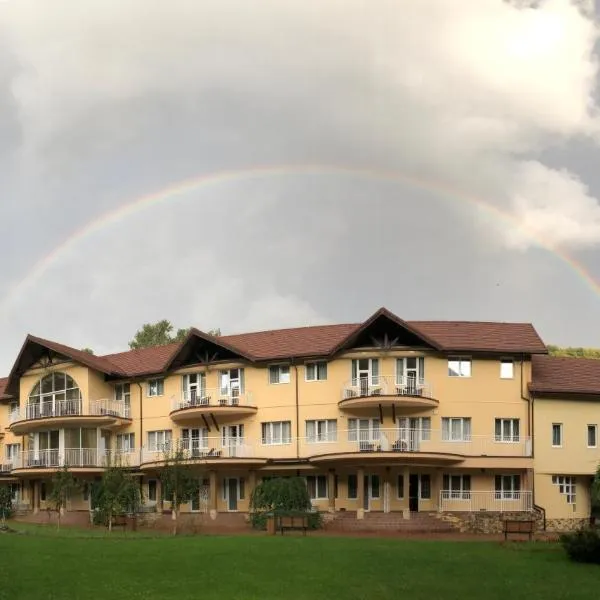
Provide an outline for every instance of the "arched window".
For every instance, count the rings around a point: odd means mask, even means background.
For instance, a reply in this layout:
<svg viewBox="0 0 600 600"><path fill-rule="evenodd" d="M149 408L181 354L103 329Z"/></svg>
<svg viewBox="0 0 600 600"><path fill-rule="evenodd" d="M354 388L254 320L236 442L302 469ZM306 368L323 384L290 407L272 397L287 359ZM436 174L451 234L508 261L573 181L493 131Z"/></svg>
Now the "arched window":
<svg viewBox="0 0 600 600"><path fill-rule="evenodd" d="M81 392L74 379L65 373L53 372L43 377L33 388L29 396L27 409L29 418L37 418L81 414Z"/></svg>

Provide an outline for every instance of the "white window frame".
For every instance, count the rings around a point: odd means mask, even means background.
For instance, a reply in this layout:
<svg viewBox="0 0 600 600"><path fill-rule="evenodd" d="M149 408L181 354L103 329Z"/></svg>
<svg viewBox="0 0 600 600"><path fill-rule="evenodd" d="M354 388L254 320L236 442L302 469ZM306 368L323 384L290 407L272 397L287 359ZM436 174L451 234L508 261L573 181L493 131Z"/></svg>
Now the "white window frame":
<svg viewBox="0 0 600 600"><path fill-rule="evenodd" d="M305 363L305 382L315 382L326 381L328 377L328 365L327 361L313 361ZM324 370L324 377L319 376L321 366ZM309 376L311 369L313 373L312 377Z"/></svg>
<svg viewBox="0 0 600 600"><path fill-rule="evenodd" d="M598 424L588 424L586 429L587 437L587 448L598 448ZM590 434L593 430L593 435L594 441L593 445L590 445Z"/></svg>
<svg viewBox="0 0 600 600"><path fill-rule="evenodd" d="M471 500L472 486L472 479L470 474L466 474L444 473L442 478L443 483L442 498L449 500L460 500L469 501ZM458 489L453 489L453 483L458 479L459 481ZM448 488L445 484L446 476L448 479ZM468 480L469 486L465 485Z"/></svg>
<svg viewBox="0 0 600 600"><path fill-rule="evenodd" d="M514 379L514 369L515 363L514 359L510 358L500 358L500 379L506 380L510 380Z"/></svg>
<svg viewBox="0 0 600 600"><path fill-rule="evenodd" d="M245 429L244 424L233 424L231 425L224 425L221 429L221 436L223 448L243 446L245 437Z"/></svg>
<svg viewBox="0 0 600 600"><path fill-rule="evenodd" d="M21 445L20 443L12 443L10 444L6 444L5 449L5 457L8 464L13 464L19 456Z"/></svg>
<svg viewBox="0 0 600 600"><path fill-rule="evenodd" d="M172 442L172 430L156 430L147 432L147 446L149 451L155 452L166 451L170 450Z"/></svg>
<svg viewBox="0 0 600 600"><path fill-rule="evenodd" d="M472 441L472 421L471 417L442 417L442 441L451 442L468 442ZM453 422L460 422L460 437L454 437L453 428ZM447 434L446 431L445 423L447 423Z"/></svg>
<svg viewBox="0 0 600 600"><path fill-rule="evenodd" d="M127 433L121 433L116 435L116 450L120 452L133 452L135 449L135 432L129 432ZM127 441L125 444L123 443L126 439Z"/></svg>
<svg viewBox="0 0 600 600"><path fill-rule="evenodd" d="M576 505L576 489L577 481L576 477L572 476L556 475L552 475L552 483L558 487L559 493L566 496L568 504L572 505Z"/></svg>
<svg viewBox="0 0 600 600"><path fill-rule="evenodd" d="M521 497L521 474L497 474L494 481L495 491L495 498L498 500L519 500ZM498 482L501 484L498 486Z"/></svg>
<svg viewBox="0 0 600 600"><path fill-rule="evenodd" d="M328 498L328 491L329 484L327 475L308 475L305 479L309 496L311 500L323 500ZM324 495L319 495L319 482L324 483ZM311 496L311 490L309 484L309 480L314 480L314 490L315 494Z"/></svg>
<svg viewBox="0 0 600 600"><path fill-rule="evenodd" d="M131 401L131 396L130 383L127 382L123 383L116 383L114 387L114 395L115 401L123 401L126 405L130 405Z"/></svg>
<svg viewBox="0 0 600 600"><path fill-rule="evenodd" d="M317 420L306 420L305 422L306 440L308 444L321 443L329 443L337 441L337 419L319 419ZM312 426L314 433L308 433Z"/></svg>
<svg viewBox="0 0 600 600"><path fill-rule="evenodd" d="M291 421L287 420L279 421L261 422L261 439L262 445L274 446L275 445L288 445L292 443ZM285 430L287 426L287 436ZM275 430L279 429L278 432Z"/></svg>
<svg viewBox="0 0 600 600"><path fill-rule="evenodd" d="M380 437L381 424L378 418L363 419L359 418L350 418L348 421L348 442L376 442L380 441ZM368 422L368 427L360 427L362 421L362 423ZM358 432L366 432L366 435L363 435Z"/></svg>
<svg viewBox="0 0 600 600"><path fill-rule="evenodd" d="M403 441L417 441L419 442L431 440L431 417L398 417L397 420L398 432L399 438Z"/></svg>
<svg viewBox="0 0 600 600"><path fill-rule="evenodd" d="M154 378L147 381L147 397L160 397L164 396L164 386L165 382L164 378Z"/></svg>
<svg viewBox="0 0 600 600"><path fill-rule="evenodd" d="M220 397L227 397L236 398L245 393L245 375L243 366L230 369L219 371L219 375ZM232 377L232 373L237 371L237 377Z"/></svg>
<svg viewBox="0 0 600 600"><path fill-rule="evenodd" d="M191 401L192 397L195 391L197 401L201 399L205 392L205 372L196 372L194 373L187 373L182 375L182 397L184 401ZM195 381L191 380L195 377Z"/></svg>
<svg viewBox="0 0 600 600"><path fill-rule="evenodd" d="M282 385L291 383L291 369L289 364L275 364L273 365L269 365L268 370L269 385Z"/></svg>
<svg viewBox="0 0 600 600"><path fill-rule="evenodd" d="M401 357L396 359L396 385L400 386L408 384L408 380L411 379L415 388L424 384L425 361L425 357L421 356L412 356L410 357ZM415 361L415 367L408 367L407 363L410 359Z"/></svg>
<svg viewBox="0 0 600 600"><path fill-rule="evenodd" d="M454 378L472 378L472 358L468 356L448 356L448 376ZM456 363L456 369L451 369L451 363ZM468 369L463 368L468 365Z"/></svg>
<svg viewBox="0 0 600 600"><path fill-rule="evenodd" d="M185 427L181 429L181 434L179 446L180 449L192 452L195 450L201 451L208 450L208 428L204 427ZM183 435L185 431L187 435Z"/></svg>
<svg viewBox="0 0 600 600"><path fill-rule="evenodd" d="M519 418L501 417L496 417L494 421L494 438L496 443L518 443L521 441L520 436L520 432L521 426ZM498 424L500 424L500 433L498 433Z"/></svg>
<svg viewBox="0 0 600 600"><path fill-rule="evenodd" d="M381 370L381 364L379 358L360 358L351 360L351 380L352 386L360 386L362 381L366 381L368 386L376 386L380 384ZM367 368L360 368L360 362L368 361Z"/></svg>
<svg viewBox="0 0 600 600"><path fill-rule="evenodd" d="M552 448L562 448L563 446L564 430L563 423L552 423L551 436ZM559 432L560 439L558 444L555 444L554 433L556 426Z"/></svg>

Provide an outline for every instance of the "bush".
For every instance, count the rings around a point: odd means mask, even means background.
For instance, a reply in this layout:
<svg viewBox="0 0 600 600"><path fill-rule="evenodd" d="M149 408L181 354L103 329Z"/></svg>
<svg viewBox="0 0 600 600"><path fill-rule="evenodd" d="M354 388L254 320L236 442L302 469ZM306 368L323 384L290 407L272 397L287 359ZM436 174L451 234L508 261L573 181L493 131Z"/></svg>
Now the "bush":
<svg viewBox="0 0 600 600"><path fill-rule="evenodd" d="M12 492L10 486L6 485L2 485L0 488L0 520L8 519L12 517L13 513Z"/></svg>
<svg viewBox="0 0 600 600"><path fill-rule="evenodd" d="M560 541L570 559L577 562L587 563L600 564L600 530L591 529L583 529L573 533L565 534L560 537Z"/></svg>

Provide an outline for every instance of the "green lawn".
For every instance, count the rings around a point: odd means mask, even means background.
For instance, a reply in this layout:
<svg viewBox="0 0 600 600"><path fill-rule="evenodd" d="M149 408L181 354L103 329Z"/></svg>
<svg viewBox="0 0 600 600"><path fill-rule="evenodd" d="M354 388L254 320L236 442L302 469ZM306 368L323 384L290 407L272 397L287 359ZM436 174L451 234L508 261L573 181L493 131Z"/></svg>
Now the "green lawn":
<svg viewBox="0 0 600 600"><path fill-rule="evenodd" d="M149 537L143 534L89 535L88 531L66 530L58 536L52 528L27 528L27 534L0 534L0 598L13 600L106 598L112 600L144 598L221 600L250 599L408 599L413 600L475 599L496 600L588 599L596 597L600 584L600 567L570 564L558 545L547 543L447 542L338 537L197 536L181 537Z"/></svg>

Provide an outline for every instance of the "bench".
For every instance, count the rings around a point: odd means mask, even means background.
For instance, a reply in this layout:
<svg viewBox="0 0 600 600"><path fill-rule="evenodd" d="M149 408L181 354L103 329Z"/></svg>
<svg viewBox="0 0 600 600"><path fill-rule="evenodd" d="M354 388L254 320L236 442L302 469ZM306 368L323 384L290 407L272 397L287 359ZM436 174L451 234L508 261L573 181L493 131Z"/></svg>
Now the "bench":
<svg viewBox="0 0 600 600"><path fill-rule="evenodd" d="M304 515L300 515L298 516L280 516L276 517L276 530L279 530L283 536L285 530L302 530L305 537L309 526L308 516Z"/></svg>
<svg viewBox="0 0 600 600"><path fill-rule="evenodd" d="M507 540L509 534L527 534L531 542L535 528L535 520L504 520L503 525L503 529L505 540Z"/></svg>

